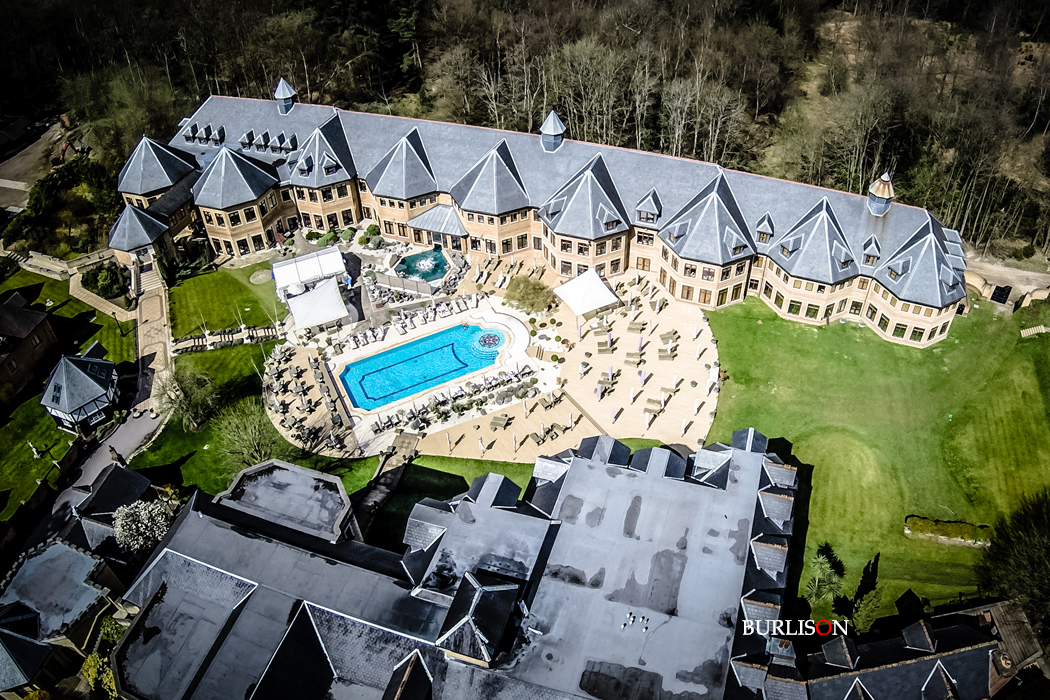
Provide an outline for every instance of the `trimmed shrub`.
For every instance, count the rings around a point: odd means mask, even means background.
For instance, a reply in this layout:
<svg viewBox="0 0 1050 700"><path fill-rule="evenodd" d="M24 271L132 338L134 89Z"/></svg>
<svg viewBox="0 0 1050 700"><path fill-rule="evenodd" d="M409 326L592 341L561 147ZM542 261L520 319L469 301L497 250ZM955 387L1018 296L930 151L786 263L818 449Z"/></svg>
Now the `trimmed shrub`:
<svg viewBox="0 0 1050 700"><path fill-rule="evenodd" d="M127 270L122 266L114 262L110 262L87 269L82 275L81 282L85 289L105 299L111 299L122 294L127 290L130 280Z"/></svg>
<svg viewBox="0 0 1050 700"><path fill-rule="evenodd" d="M367 245L369 238L367 235L363 235L358 238L358 244L363 245Z"/></svg>
<svg viewBox="0 0 1050 700"><path fill-rule="evenodd" d="M908 515L905 520L905 526L914 534L919 534L945 537L953 539L960 539L977 542L989 540L991 536L991 527L982 525L974 525L970 523L961 521L947 521L935 520L913 515Z"/></svg>
<svg viewBox="0 0 1050 700"><path fill-rule="evenodd" d="M320 232L316 231L310 231L305 234L305 239L309 241L314 241L319 239L323 236Z"/></svg>
<svg viewBox="0 0 1050 700"><path fill-rule="evenodd" d="M367 227L366 232L369 237L381 236L381 232L380 227L376 224L372 224Z"/></svg>

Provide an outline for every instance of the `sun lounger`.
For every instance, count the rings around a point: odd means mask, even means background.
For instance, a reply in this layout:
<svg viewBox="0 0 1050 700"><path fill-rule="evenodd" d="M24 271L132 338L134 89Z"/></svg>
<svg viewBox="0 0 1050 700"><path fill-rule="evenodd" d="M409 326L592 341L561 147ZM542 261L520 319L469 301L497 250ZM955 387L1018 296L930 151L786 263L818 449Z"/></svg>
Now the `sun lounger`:
<svg viewBox="0 0 1050 700"><path fill-rule="evenodd" d="M610 389L615 387L615 382L608 380L602 379L597 382L599 386L606 387L604 388Z"/></svg>
<svg viewBox="0 0 1050 700"><path fill-rule="evenodd" d="M677 389L665 387L661 387L660 391L665 394L673 395L673 394L677 393Z"/></svg>
<svg viewBox="0 0 1050 700"><path fill-rule="evenodd" d="M642 359L644 355L644 352L626 352L626 356L631 359Z"/></svg>
<svg viewBox="0 0 1050 700"><path fill-rule="evenodd" d="M402 323L398 323L394 325L399 333L399 334L404 335L407 333Z"/></svg>
<svg viewBox="0 0 1050 700"><path fill-rule="evenodd" d="M544 410L548 410L553 404L545 397L539 397L538 402Z"/></svg>
<svg viewBox="0 0 1050 700"><path fill-rule="evenodd" d="M634 367L636 368L641 366L644 361L640 359L626 359L623 363L627 366Z"/></svg>
<svg viewBox="0 0 1050 700"><path fill-rule="evenodd" d="M545 440L544 438L540 437L537 433L533 432L534 433L529 433L528 437L533 440L533 442L540 446Z"/></svg>
<svg viewBox="0 0 1050 700"><path fill-rule="evenodd" d="M643 413L653 415L660 415L663 411L663 409L654 409L647 407L643 409Z"/></svg>
<svg viewBox="0 0 1050 700"><path fill-rule="evenodd" d="M614 352L613 348L599 347L597 351L598 354L613 354Z"/></svg>
<svg viewBox="0 0 1050 700"><path fill-rule="evenodd" d="M658 360L663 361L670 361L675 359L677 355L669 354L665 352L661 351L661 352L658 356Z"/></svg>

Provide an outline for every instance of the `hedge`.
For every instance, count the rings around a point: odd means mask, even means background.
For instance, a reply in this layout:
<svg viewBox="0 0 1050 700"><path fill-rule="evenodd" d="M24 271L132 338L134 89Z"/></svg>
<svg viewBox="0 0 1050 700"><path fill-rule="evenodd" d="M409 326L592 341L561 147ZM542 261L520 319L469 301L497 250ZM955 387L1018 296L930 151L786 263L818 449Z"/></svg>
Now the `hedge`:
<svg viewBox="0 0 1050 700"><path fill-rule="evenodd" d="M970 523L961 521L947 521L935 520L913 515L908 515L905 520L905 527L915 534L920 534L938 536L954 539L960 539L972 541L983 541L991 538L991 527L984 525L974 525Z"/></svg>

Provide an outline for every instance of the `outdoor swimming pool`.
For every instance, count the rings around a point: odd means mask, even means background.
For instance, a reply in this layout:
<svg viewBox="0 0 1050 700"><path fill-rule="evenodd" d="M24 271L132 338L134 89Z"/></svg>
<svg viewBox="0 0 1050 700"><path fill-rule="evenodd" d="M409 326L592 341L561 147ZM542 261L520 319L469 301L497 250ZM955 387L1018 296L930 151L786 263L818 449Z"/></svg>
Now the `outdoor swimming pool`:
<svg viewBox="0 0 1050 700"><path fill-rule="evenodd" d="M435 249L405 257L395 267L395 271L404 278L432 282L441 280L445 275L448 269L448 263L439 247Z"/></svg>
<svg viewBox="0 0 1050 700"><path fill-rule="evenodd" d="M388 350L347 365L340 374L340 378L354 406L366 410L373 410L466 375L493 365L507 337L503 332L474 325L459 325Z"/></svg>

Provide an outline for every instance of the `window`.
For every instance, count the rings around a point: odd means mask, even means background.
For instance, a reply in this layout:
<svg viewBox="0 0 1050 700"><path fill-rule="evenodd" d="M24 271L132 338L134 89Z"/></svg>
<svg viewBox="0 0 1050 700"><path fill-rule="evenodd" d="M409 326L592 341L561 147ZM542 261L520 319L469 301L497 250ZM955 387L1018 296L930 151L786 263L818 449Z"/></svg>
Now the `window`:
<svg viewBox="0 0 1050 700"><path fill-rule="evenodd" d="M620 237L616 237L611 240L611 251L615 252L621 250L621 244L623 239Z"/></svg>
<svg viewBox="0 0 1050 700"><path fill-rule="evenodd" d="M751 291L758 291L759 287L759 280L756 278L750 278L748 281L748 289Z"/></svg>
<svg viewBox="0 0 1050 700"><path fill-rule="evenodd" d="M270 203L271 207L277 206L277 196L276 192L271 192L269 195L268 200Z"/></svg>
<svg viewBox="0 0 1050 700"><path fill-rule="evenodd" d="M772 285L766 281L763 288L763 294L767 299L772 297L773 290Z"/></svg>
<svg viewBox="0 0 1050 700"><path fill-rule="evenodd" d="M430 204L432 204L436 203L436 195L429 195L428 200Z"/></svg>
<svg viewBox="0 0 1050 700"><path fill-rule="evenodd" d="M793 288L796 289L800 289L802 285L802 281L797 279L793 281Z"/></svg>
<svg viewBox="0 0 1050 700"><path fill-rule="evenodd" d="M210 225L214 225L213 217L210 212L204 211L203 213L206 224Z"/></svg>
<svg viewBox="0 0 1050 700"><path fill-rule="evenodd" d="M874 321L878 312L875 306L869 304L866 315L868 319Z"/></svg>
<svg viewBox="0 0 1050 700"><path fill-rule="evenodd" d="M890 305L895 308L897 304L897 298L895 297L891 297L889 301L890 301Z"/></svg>
<svg viewBox="0 0 1050 700"><path fill-rule="evenodd" d="M595 244L595 256L601 256L606 254L607 244L606 242L599 242Z"/></svg>
<svg viewBox="0 0 1050 700"><path fill-rule="evenodd" d="M907 331L907 324L896 324L892 333L893 337L898 338L903 338Z"/></svg>
<svg viewBox="0 0 1050 700"><path fill-rule="evenodd" d="M468 222L474 222L475 218L473 213L467 213L467 218Z"/></svg>
<svg viewBox="0 0 1050 700"><path fill-rule="evenodd" d="M869 266L874 264L877 259L877 257L873 255L865 255L864 264Z"/></svg>
<svg viewBox="0 0 1050 700"><path fill-rule="evenodd" d="M759 269L763 268L764 264L763 262L763 258L760 257L756 257L753 263L753 267L757 269Z"/></svg>
<svg viewBox="0 0 1050 700"><path fill-rule="evenodd" d="M836 313L840 313L841 314L845 309L847 301L846 299L841 299L838 304L838 308L836 309Z"/></svg>
<svg viewBox="0 0 1050 700"><path fill-rule="evenodd" d="M416 207L416 199L415 201L414 199L409 201L409 209L415 209Z"/></svg>
<svg viewBox="0 0 1050 700"><path fill-rule="evenodd" d="M583 243L577 243L577 255L582 256L589 256L590 252L590 248L589 244Z"/></svg>
<svg viewBox="0 0 1050 700"><path fill-rule="evenodd" d="M862 279L858 281L858 289L861 290L867 290L867 289L869 285L869 281L865 279Z"/></svg>
<svg viewBox="0 0 1050 700"><path fill-rule="evenodd" d="M261 216L265 217L268 211L266 203L260 200L259 207L261 215Z"/></svg>
<svg viewBox="0 0 1050 700"><path fill-rule="evenodd" d="M579 276L585 273L589 269L588 265L581 264L577 264L577 270L576 274Z"/></svg>
<svg viewBox="0 0 1050 700"><path fill-rule="evenodd" d="M801 302L792 300L793 301L789 301L787 313L790 315L799 315L801 311Z"/></svg>
<svg viewBox="0 0 1050 700"><path fill-rule="evenodd" d="M711 304L711 291L704 289L699 289L697 293L697 302L701 304Z"/></svg>
<svg viewBox="0 0 1050 700"><path fill-rule="evenodd" d="M922 314L926 317L930 317L932 315L933 309L931 308L926 308L924 314Z"/></svg>
<svg viewBox="0 0 1050 700"><path fill-rule="evenodd" d="M41 342L39 336L34 334L31 338L32 343L34 347L40 346Z"/></svg>
<svg viewBox="0 0 1050 700"><path fill-rule="evenodd" d="M215 215L216 223L221 227L226 227L226 223L223 215L217 212Z"/></svg>
<svg viewBox="0 0 1050 700"><path fill-rule="evenodd" d="M914 327L911 332L910 339L913 342L921 342L925 334L925 329L917 327Z"/></svg>
<svg viewBox="0 0 1050 700"><path fill-rule="evenodd" d="M351 226L354 222L352 209L347 209L341 211L342 222L344 226Z"/></svg>
<svg viewBox="0 0 1050 700"><path fill-rule="evenodd" d="M320 215L315 214L314 217L315 228L318 230L325 230L324 221Z"/></svg>
<svg viewBox="0 0 1050 700"><path fill-rule="evenodd" d="M322 200L325 202L329 202L333 200L333 191L331 187L328 187L321 190Z"/></svg>
<svg viewBox="0 0 1050 700"><path fill-rule="evenodd" d="M713 268L703 267L702 272L702 280L707 281L713 281L715 276Z"/></svg>
<svg viewBox="0 0 1050 700"><path fill-rule="evenodd" d="M850 305L849 313L853 315L860 315L862 311L863 306L862 302L858 301L852 301Z"/></svg>
<svg viewBox="0 0 1050 700"><path fill-rule="evenodd" d="M908 312L910 309L910 304L906 303L903 303L901 307L901 311L904 313Z"/></svg>
<svg viewBox="0 0 1050 700"><path fill-rule="evenodd" d="M605 222L604 226L606 231L613 231L616 227L620 225L620 220L611 220L606 222Z"/></svg>
<svg viewBox="0 0 1050 700"><path fill-rule="evenodd" d="M333 229L338 228L338 219L337 214L331 213L326 216L327 221L329 229Z"/></svg>
<svg viewBox="0 0 1050 700"><path fill-rule="evenodd" d="M636 268L641 271L650 271L650 258L638 257L636 260Z"/></svg>
<svg viewBox="0 0 1050 700"><path fill-rule="evenodd" d="M672 269L677 272L679 268L679 260L676 256L672 256L671 265L672 265Z"/></svg>
<svg viewBox="0 0 1050 700"><path fill-rule="evenodd" d="M697 273L697 266L690 264L685 264L683 268L683 275L686 277L695 278Z"/></svg>
<svg viewBox="0 0 1050 700"><path fill-rule="evenodd" d="M918 316L921 312L921 307L915 304L912 308L912 313Z"/></svg>
<svg viewBox="0 0 1050 700"><path fill-rule="evenodd" d="M662 268L660 269L659 282L661 286L666 286L667 280L667 273L666 269Z"/></svg>
<svg viewBox="0 0 1050 700"><path fill-rule="evenodd" d="M722 269L720 278L722 282L723 281L730 279L732 272L732 267L726 267Z"/></svg>
<svg viewBox="0 0 1050 700"><path fill-rule="evenodd" d="M481 248L481 239L473 236L470 240L470 250L480 252Z"/></svg>
<svg viewBox="0 0 1050 700"><path fill-rule="evenodd" d="M883 314L880 317L878 324L879 329L884 332L886 331L888 327L889 321L888 317Z"/></svg>
<svg viewBox="0 0 1050 700"><path fill-rule="evenodd" d="M295 188L296 196L298 200L305 200L305 192L303 188Z"/></svg>
<svg viewBox="0 0 1050 700"><path fill-rule="evenodd" d="M717 306L725 305L728 290L723 289L718 291L717 300Z"/></svg>
<svg viewBox="0 0 1050 700"><path fill-rule="evenodd" d="M784 300L783 295L778 291L775 296L774 303L777 308L782 308Z"/></svg>
<svg viewBox="0 0 1050 700"><path fill-rule="evenodd" d="M492 225L494 225L494 217L488 217L487 220L487 224L491 226ZM481 220L481 217L479 217L479 224Z"/></svg>
<svg viewBox="0 0 1050 700"><path fill-rule="evenodd" d="M567 239L562 239L560 247L560 252L571 254L573 245L571 240Z"/></svg>
<svg viewBox="0 0 1050 700"><path fill-rule="evenodd" d="M738 284L733 287L732 291L731 300L735 301L739 300L742 296L743 284Z"/></svg>
<svg viewBox="0 0 1050 700"><path fill-rule="evenodd" d="M387 205L387 203L385 199L380 198L379 202L380 206L386 207Z"/></svg>
<svg viewBox="0 0 1050 700"><path fill-rule="evenodd" d="M229 213L229 221L231 227L236 227L242 224L241 217L239 212L234 211Z"/></svg>
<svg viewBox="0 0 1050 700"><path fill-rule="evenodd" d="M394 235L393 221L385 220L383 222L384 232L389 235Z"/></svg>
<svg viewBox="0 0 1050 700"><path fill-rule="evenodd" d="M136 203L139 208L145 208L145 205L142 199L138 198L136 198Z"/></svg>
<svg viewBox="0 0 1050 700"><path fill-rule="evenodd" d="M13 359L8 363L9 372L13 372L17 370L19 366L17 361Z"/></svg>
<svg viewBox="0 0 1050 700"><path fill-rule="evenodd" d="M513 212L510 216L510 222L513 223L517 221L518 219L518 214Z"/></svg>
<svg viewBox="0 0 1050 700"><path fill-rule="evenodd" d="M669 257L668 249L664 247L662 247L661 252L662 259L666 261L670 258Z"/></svg>
<svg viewBox="0 0 1050 700"><path fill-rule="evenodd" d="M316 190L310 189L308 192L308 197L310 202L317 203L318 199Z"/></svg>
<svg viewBox="0 0 1050 700"><path fill-rule="evenodd" d="M655 213L638 210L637 213L637 217L640 222L647 223L653 223L656 221L656 217Z"/></svg>
<svg viewBox="0 0 1050 700"><path fill-rule="evenodd" d="M806 291L813 291L814 289L814 284L811 282L806 282L806 283L805 287Z"/></svg>
<svg viewBox="0 0 1050 700"><path fill-rule="evenodd" d="M620 259L616 259L609 262L610 274L618 274L620 271L620 267L621 263Z"/></svg>
<svg viewBox="0 0 1050 700"><path fill-rule="evenodd" d="M508 223L508 219L505 215L500 217L500 225L505 225Z"/></svg>
<svg viewBox="0 0 1050 700"><path fill-rule="evenodd" d="M745 273L747 268L747 262L741 262L736 265L735 270L735 275L737 276L741 275Z"/></svg>
<svg viewBox="0 0 1050 700"><path fill-rule="evenodd" d="M769 234L763 232L759 232L759 236L758 239L760 243L764 243L768 242L769 238Z"/></svg>
<svg viewBox="0 0 1050 700"><path fill-rule="evenodd" d="M640 245L650 246L654 246L654 235L650 233L643 233L639 232L636 236L636 243Z"/></svg>
<svg viewBox="0 0 1050 700"><path fill-rule="evenodd" d="M539 215L538 210L533 210L532 213L533 220L537 222L541 220Z"/></svg>
<svg viewBox="0 0 1050 700"><path fill-rule="evenodd" d="M572 276L572 262L562 261L561 266L561 274L564 276Z"/></svg>
<svg viewBox="0 0 1050 700"><path fill-rule="evenodd" d="M784 257L789 257L791 253L786 246L782 246L781 248L781 252Z"/></svg>
<svg viewBox="0 0 1050 700"><path fill-rule="evenodd" d="M256 212L254 207L250 207L243 210L245 222L254 222L257 218Z"/></svg>
<svg viewBox="0 0 1050 700"><path fill-rule="evenodd" d="M672 297L675 295L677 283L675 279L670 279L668 284L668 288L669 292Z"/></svg>
<svg viewBox="0 0 1050 700"><path fill-rule="evenodd" d="M928 337L927 336L927 341L931 340L937 335L938 329L935 325L930 331Z"/></svg>
<svg viewBox="0 0 1050 700"><path fill-rule="evenodd" d="M850 260L845 260L840 263L840 268L844 270L847 269L850 265L852 261Z"/></svg>
<svg viewBox="0 0 1050 700"><path fill-rule="evenodd" d="M834 304L830 304L825 307L823 318L830 318L834 311Z"/></svg>
<svg viewBox="0 0 1050 700"><path fill-rule="evenodd" d="M419 243L417 244L422 244L423 240L422 231L416 229L412 229L414 242ZM457 239L454 239L454 243Z"/></svg>
<svg viewBox="0 0 1050 700"><path fill-rule="evenodd" d="M524 249L528 247L528 234L522 234L517 237L517 249L520 250Z"/></svg>
<svg viewBox="0 0 1050 700"><path fill-rule="evenodd" d="M539 236L532 236L532 246L534 250L543 250L543 238Z"/></svg>
<svg viewBox="0 0 1050 700"><path fill-rule="evenodd" d="M733 248L733 255L738 255L744 252L745 248L745 246L737 246Z"/></svg>
<svg viewBox="0 0 1050 700"><path fill-rule="evenodd" d="M496 254L497 250L496 244L495 240L485 239L486 251L487 254Z"/></svg>
<svg viewBox="0 0 1050 700"><path fill-rule="evenodd" d="M368 191L368 187L367 182L363 179L362 179L358 181L359 190L362 192L366 192Z"/></svg>
<svg viewBox="0 0 1050 700"><path fill-rule="evenodd" d="M513 240L508 238L501 241L501 248L503 254L508 254L512 252L512 248Z"/></svg>
<svg viewBox="0 0 1050 700"><path fill-rule="evenodd" d="M819 306L814 304L808 304L806 310L805 317L812 319L816 319L819 313Z"/></svg>
<svg viewBox="0 0 1050 700"><path fill-rule="evenodd" d="M338 198L344 198L348 196L348 189L345 184L343 185L339 185L336 189L336 193Z"/></svg>
<svg viewBox="0 0 1050 700"><path fill-rule="evenodd" d="M826 286L824 285L818 285L815 291L819 294L824 294L826 291Z"/></svg>
<svg viewBox="0 0 1050 700"><path fill-rule="evenodd" d="M684 300L691 301L693 298L694 288L691 286L683 285L681 288L681 298Z"/></svg>
<svg viewBox="0 0 1050 700"><path fill-rule="evenodd" d="M943 335L947 330L950 323L951 322L946 322L940 327L939 334L939 335Z"/></svg>
<svg viewBox="0 0 1050 700"><path fill-rule="evenodd" d="M600 278L604 278L605 274L606 264L598 264L595 269Z"/></svg>

